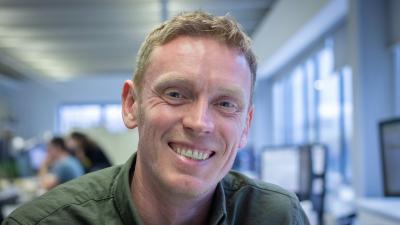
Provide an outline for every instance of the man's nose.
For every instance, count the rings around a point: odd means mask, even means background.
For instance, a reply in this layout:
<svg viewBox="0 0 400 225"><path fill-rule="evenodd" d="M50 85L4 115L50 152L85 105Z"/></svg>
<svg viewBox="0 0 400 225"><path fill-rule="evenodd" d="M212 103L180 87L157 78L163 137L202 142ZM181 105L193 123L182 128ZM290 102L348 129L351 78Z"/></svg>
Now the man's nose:
<svg viewBox="0 0 400 225"><path fill-rule="evenodd" d="M199 100L194 102L190 105L190 109L186 112L184 112L185 115L183 119L183 125L185 129L196 135L204 135L212 133L214 129L214 123L212 113L207 100Z"/></svg>

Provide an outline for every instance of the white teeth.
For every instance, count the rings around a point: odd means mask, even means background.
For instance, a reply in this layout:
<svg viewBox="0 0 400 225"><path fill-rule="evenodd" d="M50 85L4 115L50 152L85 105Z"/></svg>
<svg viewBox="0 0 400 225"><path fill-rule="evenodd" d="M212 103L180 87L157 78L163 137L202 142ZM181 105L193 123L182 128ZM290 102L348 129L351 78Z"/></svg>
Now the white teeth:
<svg viewBox="0 0 400 225"><path fill-rule="evenodd" d="M184 149L179 147L175 149L178 154L186 157L191 159L198 160L204 160L208 158L209 158L209 154L196 150Z"/></svg>

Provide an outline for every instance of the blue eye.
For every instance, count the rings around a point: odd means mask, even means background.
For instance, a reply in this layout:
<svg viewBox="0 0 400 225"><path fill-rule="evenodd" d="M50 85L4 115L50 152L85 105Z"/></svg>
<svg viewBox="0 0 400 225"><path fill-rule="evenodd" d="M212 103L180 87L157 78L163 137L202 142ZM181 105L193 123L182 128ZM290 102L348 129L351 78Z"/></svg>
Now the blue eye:
<svg viewBox="0 0 400 225"><path fill-rule="evenodd" d="M222 101L224 102L220 102L219 105L219 106L227 108L231 108L236 106L232 103L227 101Z"/></svg>
<svg viewBox="0 0 400 225"><path fill-rule="evenodd" d="M176 98L183 98L183 95L176 91L170 91L165 94L169 96L169 97Z"/></svg>
<svg viewBox="0 0 400 225"><path fill-rule="evenodd" d="M221 101L216 104L221 110L222 110L228 113L234 113L238 111L239 110L238 106L235 102L229 101Z"/></svg>

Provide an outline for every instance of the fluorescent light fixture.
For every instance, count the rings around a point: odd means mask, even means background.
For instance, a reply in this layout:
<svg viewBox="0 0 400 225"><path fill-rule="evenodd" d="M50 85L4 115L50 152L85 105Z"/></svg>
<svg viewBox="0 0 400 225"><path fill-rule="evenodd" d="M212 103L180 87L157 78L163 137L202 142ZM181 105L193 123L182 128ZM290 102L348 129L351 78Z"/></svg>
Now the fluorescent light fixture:
<svg viewBox="0 0 400 225"><path fill-rule="evenodd" d="M38 72L42 75L59 80L66 80L72 78L73 73L70 68L73 68L66 64L61 60L56 57L48 55L49 54L35 52L31 52L13 51L12 55L19 60Z"/></svg>

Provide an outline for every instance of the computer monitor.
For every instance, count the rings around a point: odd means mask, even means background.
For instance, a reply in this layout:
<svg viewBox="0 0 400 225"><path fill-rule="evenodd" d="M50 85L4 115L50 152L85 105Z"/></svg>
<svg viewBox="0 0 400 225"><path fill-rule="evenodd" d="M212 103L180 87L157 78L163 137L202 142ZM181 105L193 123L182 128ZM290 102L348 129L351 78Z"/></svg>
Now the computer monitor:
<svg viewBox="0 0 400 225"><path fill-rule="evenodd" d="M382 163L382 167L384 186L384 192L385 196L400 196L400 133L400 118L384 121L379 124L380 137L381 149Z"/></svg>
<svg viewBox="0 0 400 225"><path fill-rule="evenodd" d="M309 197L311 190L311 181L312 171L310 150L301 148L297 146L287 147L267 147L262 150L261 156L260 169L261 167L260 176L261 180L278 185L297 194L300 199L307 198Z"/></svg>

